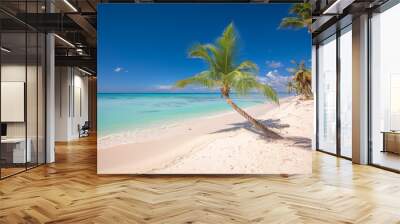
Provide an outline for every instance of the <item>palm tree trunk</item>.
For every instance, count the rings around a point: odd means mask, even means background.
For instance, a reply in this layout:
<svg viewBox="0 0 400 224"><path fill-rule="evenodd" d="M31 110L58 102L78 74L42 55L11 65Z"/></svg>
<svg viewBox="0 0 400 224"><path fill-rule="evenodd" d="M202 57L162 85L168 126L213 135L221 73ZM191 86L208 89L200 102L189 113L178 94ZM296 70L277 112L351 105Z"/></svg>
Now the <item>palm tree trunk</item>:
<svg viewBox="0 0 400 224"><path fill-rule="evenodd" d="M255 119L248 114L243 110L236 105L229 97L224 95L224 97L226 101L230 106L247 120L258 129L264 132L266 136L271 138L278 139L282 139L282 136L281 136L273 131L271 130L260 122Z"/></svg>

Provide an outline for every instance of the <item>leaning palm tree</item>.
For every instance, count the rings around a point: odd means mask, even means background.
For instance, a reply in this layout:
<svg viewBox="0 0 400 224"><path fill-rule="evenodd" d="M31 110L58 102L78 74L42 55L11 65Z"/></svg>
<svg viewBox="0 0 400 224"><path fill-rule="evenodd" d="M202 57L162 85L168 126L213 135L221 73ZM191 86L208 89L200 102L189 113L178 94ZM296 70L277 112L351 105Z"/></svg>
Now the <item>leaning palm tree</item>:
<svg viewBox="0 0 400 224"><path fill-rule="evenodd" d="M299 63L293 60L290 62L296 66L293 68L289 68L288 71L292 73L292 80L288 82L287 86L288 88L289 93L295 91L297 95L302 95L304 99L311 99L312 97L312 75L310 69L307 68L304 60L300 62Z"/></svg>
<svg viewBox="0 0 400 224"><path fill-rule="evenodd" d="M307 28L309 32L311 31L312 17L312 7L311 3L306 2L304 3L299 3L293 4L293 5L290 10L289 13L294 15L294 16L283 18L280 25L280 28L292 28L296 29Z"/></svg>
<svg viewBox="0 0 400 224"><path fill-rule="evenodd" d="M230 93L233 91L240 95L244 95L253 90L259 91L267 98L279 104L277 94L271 86L262 83L258 80L257 75L258 69L257 65L250 61L244 61L240 63L236 64L237 36L232 22L225 29L221 37L216 40L215 44L196 44L189 52L189 57L194 58L199 58L205 61L208 65L208 69L184 80L177 81L175 85L178 88L183 88L189 85L198 85L213 89L219 89L222 96L231 107L258 129L264 132L267 137L274 138L281 138L281 136L273 131L240 108L234 103L230 97Z"/></svg>

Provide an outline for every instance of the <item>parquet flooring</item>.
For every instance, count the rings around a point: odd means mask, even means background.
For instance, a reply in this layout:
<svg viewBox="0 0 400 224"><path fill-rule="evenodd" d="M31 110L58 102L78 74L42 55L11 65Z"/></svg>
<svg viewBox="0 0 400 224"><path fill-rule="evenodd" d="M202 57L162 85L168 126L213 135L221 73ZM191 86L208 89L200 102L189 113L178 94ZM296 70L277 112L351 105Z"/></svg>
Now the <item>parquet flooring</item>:
<svg viewBox="0 0 400 224"><path fill-rule="evenodd" d="M0 223L173 223L344 223L400 223L400 175L368 166L352 165L350 161L336 158L316 151L313 156L313 174L305 176L301 175L287 176L131 176L96 176L96 142L94 136L85 139L67 144L57 144L56 163L43 166L4 180L0 181Z"/></svg>

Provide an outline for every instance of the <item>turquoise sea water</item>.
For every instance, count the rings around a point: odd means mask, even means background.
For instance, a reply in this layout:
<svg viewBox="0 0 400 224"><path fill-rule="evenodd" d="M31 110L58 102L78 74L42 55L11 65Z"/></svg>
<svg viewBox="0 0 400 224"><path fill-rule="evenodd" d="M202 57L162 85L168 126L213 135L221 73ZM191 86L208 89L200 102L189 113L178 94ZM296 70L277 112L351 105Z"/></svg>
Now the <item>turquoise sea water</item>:
<svg viewBox="0 0 400 224"><path fill-rule="evenodd" d="M100 93L97 95L98 101L98 132L99 136L103 136L127 131L131 131L161 123L169 123L179 121L183 119L199 117L200 116L216 114L218 112L222 112L232 110L225 100L221 98L220 94L214 93ZM235 95L231 96L238 105L242 107L246 107L269 102L261 95L256 94L252 94L245 97L239 97Z"/></svg>

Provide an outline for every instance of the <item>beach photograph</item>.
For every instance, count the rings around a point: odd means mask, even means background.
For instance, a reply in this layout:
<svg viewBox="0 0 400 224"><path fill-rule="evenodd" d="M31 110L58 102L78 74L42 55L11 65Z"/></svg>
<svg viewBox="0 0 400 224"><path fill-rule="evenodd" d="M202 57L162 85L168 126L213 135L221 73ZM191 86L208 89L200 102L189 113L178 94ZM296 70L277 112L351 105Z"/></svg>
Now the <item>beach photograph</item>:
<svg viewBox="0 0 400 224"><path fill-rule="evenodd" d="M311 139L313 128L314 103L311 88L311 63L310 34L304 26L290 16L296 9L284 4L229 4L202 4L195 7L191 4L141 4L137 5L121 4L103 4L99 6L98 31L98 93L97 174L311 174L312 164Z"/></svg>

